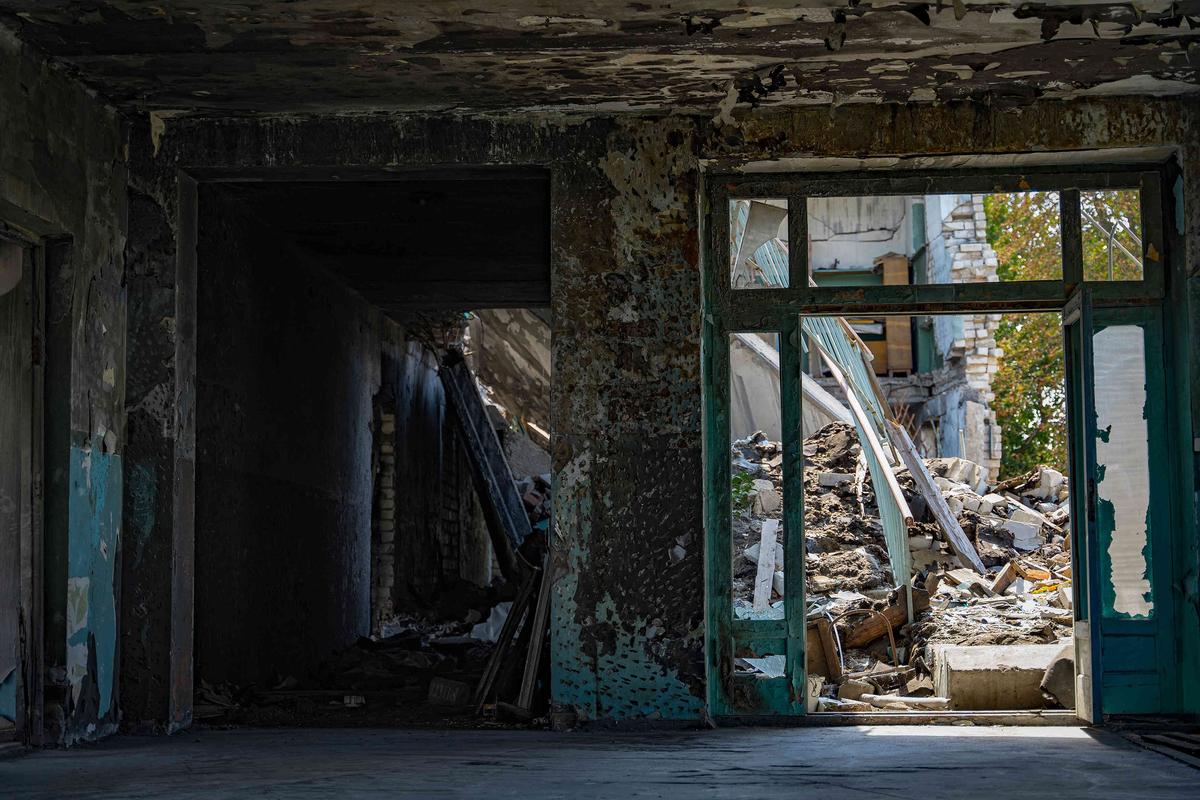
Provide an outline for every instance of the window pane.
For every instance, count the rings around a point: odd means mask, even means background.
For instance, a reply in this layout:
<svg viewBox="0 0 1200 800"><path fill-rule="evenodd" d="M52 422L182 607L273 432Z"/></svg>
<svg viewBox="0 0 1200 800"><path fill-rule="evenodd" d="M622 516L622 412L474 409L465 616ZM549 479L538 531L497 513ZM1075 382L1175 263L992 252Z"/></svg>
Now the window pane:
<svg viewBox="0 0 1200 800"><path fill-rule="evenodd" d="M1153 615L1148 523L1150 495L1148 429L1145 417L1146 383L1144 332L1138 325L1119 325L1101 329L1093 337L1095 382L1097 485L1096 512L1100 538L1103 604L1106 616L1145 618Z"/></svg>
<svg viewBox="0 0 1200 800"><path fill-rule="evenodd" d="M846 286L948 284L1062 279L1058 194L1054 192L808 198L809 260L814 281L821 286Z"/></svg>
<svg viewBox="0 0 1200 800"><path fill-rule="evenodd" d="M1140 192L1136 189L1105 191L1083 191L1080 196L1082 225L1084 279L1090 281L1141 280L1143 276L1140 200Z"/></svg>
<svg viewBox="0 0 1200 800"><path fill-rule="evenodd" d="M732 599L735 619L783 619L785 615L783 597L784 563L783 494L783 453L781 445L779 363L773 334L737 333L730 337L730 366L732 493Z"/></svg>
<svg viewBox="0 0 1200 800"><path fill-rule="evenodd" d="M735 289L783 288L788 286L788 220L787 201L783 199L740 199L730 201L730 240L731 286Z"/></svg>

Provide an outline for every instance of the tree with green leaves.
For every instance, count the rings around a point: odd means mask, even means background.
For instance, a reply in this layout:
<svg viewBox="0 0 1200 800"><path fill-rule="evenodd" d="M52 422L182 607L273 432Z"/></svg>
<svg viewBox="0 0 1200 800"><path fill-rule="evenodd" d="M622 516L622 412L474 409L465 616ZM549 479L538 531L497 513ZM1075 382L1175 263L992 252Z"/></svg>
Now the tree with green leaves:
<svg viewBox="0 0 1200 800"><path fill-rule="evenodd" d="M1067 442L1062 334L1059 315L1046 313L1005 314L994 335L1004 354L991 384L995 397L993 404L1002 433L1001 477L1019 475L1042 463L1066 472ZM1002 281L1062 279L1061 235L1058 194L1052 191L989 195L984 198L988 241L999 257L998 277ZM1137 190L1082 192L1084 276L1089 280L1110 280L1128 280L1141 278L1140 208Z"/></svg>

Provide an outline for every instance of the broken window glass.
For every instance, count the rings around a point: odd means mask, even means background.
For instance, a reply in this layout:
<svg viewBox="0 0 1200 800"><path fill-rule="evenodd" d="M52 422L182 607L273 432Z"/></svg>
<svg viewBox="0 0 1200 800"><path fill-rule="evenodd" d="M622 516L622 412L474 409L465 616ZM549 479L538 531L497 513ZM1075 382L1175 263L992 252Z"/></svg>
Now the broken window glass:
<svg viewBox="0 0 1200 800"><path fill-rule="evenodd" d="M781 199L739 199L730 201L730 239L731 287L737 289L787 288L789 273L787 244L788 230L788 201Z"/></svg>

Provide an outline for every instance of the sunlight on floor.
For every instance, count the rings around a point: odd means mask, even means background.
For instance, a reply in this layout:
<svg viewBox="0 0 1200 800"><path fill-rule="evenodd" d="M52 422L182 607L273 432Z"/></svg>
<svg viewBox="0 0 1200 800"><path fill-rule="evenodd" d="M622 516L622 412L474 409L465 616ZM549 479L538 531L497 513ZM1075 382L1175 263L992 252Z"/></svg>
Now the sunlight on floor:
<svg viewBox="0 0 1200 800"><path fill-rule="evenodd" d="M866 727L862 729L865 734L871 736L901 736L1005 738L1087 739L1092 735L1084 728L1051 726L1045 727L1003 726L932 725L924 726L889 726Z"/></svg>

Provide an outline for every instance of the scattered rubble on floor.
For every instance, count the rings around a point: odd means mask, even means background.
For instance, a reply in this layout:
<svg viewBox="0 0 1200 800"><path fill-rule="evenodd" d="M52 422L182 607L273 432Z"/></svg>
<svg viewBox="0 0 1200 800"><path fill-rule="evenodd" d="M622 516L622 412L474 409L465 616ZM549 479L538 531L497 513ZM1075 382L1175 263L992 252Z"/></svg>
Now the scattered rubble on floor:
<svg viewBox="0 0 1200 800"><path fill-rule="evenodd" d="M331 655L310 677L280 676L273 686L212 685L200 678L194 697L193 718L214 725L424 725L477 727L498 720L548 725L549 692L547 651L549 592L542 587L551 504L550 475L539 475L514 480L532 529L519 551L520 579L482 588L464 580L443 589L432 606L417 613L398 613L382 624L378 635L360 638L351 645Z"/></svg>
<svg viewBox="0 0 1200 800"><path fill-rule="evenodd" d="M1066 478L1049 467L989 486L984 468L961 458L924 459L925 469L986 570L984 574L966 566L951 547L928 502L899 458L892 469L914 516L909 532L914 617L910 622L905 587L896 587L871 484L854 427L841 422L828 425L804 441L804 507L808 672L821 683L810 703L814 710L844 711L1071 707L1074 698L1063 685L1063 660L1072 658L1070 526ZM733 443L733 601L735 617L746 619L783 619L786 533L783 520L782 446L760 433ZM1013 646L1011 657L1025 656L1003 692L968 691L979 679L975 672L1005 669L999 646ZM763 675L762 659L738 658L737 669ZM762 597L764 569L770 571L770 597ZM774 560L762 556L762 544L770 542ZM1041 688L1049 680L1058 692Z"/></svg>

